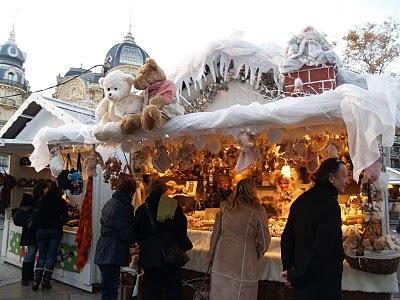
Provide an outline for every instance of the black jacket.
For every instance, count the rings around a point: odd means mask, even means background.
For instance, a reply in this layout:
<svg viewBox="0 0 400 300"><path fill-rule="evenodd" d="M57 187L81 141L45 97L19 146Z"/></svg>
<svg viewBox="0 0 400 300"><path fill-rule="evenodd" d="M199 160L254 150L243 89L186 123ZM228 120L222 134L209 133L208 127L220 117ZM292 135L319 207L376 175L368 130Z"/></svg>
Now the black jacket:
<svg viewBox="0 0 400 300"><path fill-rule="evenodd" d="M187 220L180 205L177 206L173 220L167 220L161 223L156 220L159 201L162 194L158 192L152 192L146 200L150 214L151 214L156 224L157 233L155 233L149 219L146 207L146 204L143 204L137 209L135 219L135 231L137 235L137 240L140 248L139 261L141 266L157 268L164 267L163 254L162 256L161 244L154 239L156 235L162 240L163 244L176 243L182 247L186 251L191 249L193 245L192 244L187 236ZM152 243L146 243L150 240L155 241Z"/></svg>
<svg viewBox="0 0 400 300"><path fill-rule="evenodd" d="M98 265L110 264L124 266L128 265L130 259L129 246L135 241L134 224L134 209L131 203L131 197L126 192L116 191L113 194L111 199L106 202L102 210L102 215L100 220L101 226L99 239L97 243L94 263Z"/></svg>
<svg viewBox="0 0 400 300"><path fill-rule="evenodd" d="M288 270L289 281L294 285L295 291L295 299L305 299L309 300L318 299L340 299L341 289L341 282L343 267L344 252L342 242L341 219L341 214L339 205L337 201L337 191L335 187L329 183L316 185L304 193L292 204L288 220L281 238L281 254L283 270Z"/></svg>
<svg viewBox="0 0 400 300"><path fill-rule="evenodd" d="M33 245L37 246L36 233L36 228L35 224L31 221L29 229L28 227L22 227L22 233L20 242L20 246L29 246ZM21 200L20 207L21 208L29 211L29 212L34 218L34 214L37 202L38 202L37 199L34 199L33 196L27 193L24 193Z"/></svg>
<svg viewBox="0 0 400 300"><path fill-rule="evenodd" d="M69 218L68 213L67 205L66 203L59 193L54 193L48 192L45 196L38 201L37 208L34 218L34 222L37 229L54 230L63 231L63 226L67 223Z"/></svg>

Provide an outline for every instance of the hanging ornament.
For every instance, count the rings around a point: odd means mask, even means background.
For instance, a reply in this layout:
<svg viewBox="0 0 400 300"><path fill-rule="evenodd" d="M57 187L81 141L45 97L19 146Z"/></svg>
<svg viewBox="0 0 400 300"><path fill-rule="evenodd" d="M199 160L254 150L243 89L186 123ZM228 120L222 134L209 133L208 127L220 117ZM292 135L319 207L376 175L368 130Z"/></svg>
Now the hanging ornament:
<svg viewBox="0 0 400 300"><path fill-rule="evenodd" d="M219 153L221 149L221 144L220 140L216 137L212 137L208 142L207 147L210 152L215 155Z"/></svg>
<svg viewBox="0 0 400 300"><path fill-rule="evenodd" d="M271 145L272 144L277 144L281 143L284 134L282 129L272 128L271 127L268 131L268 139Z"/></svg>
<svg viewBox="0 0 400 300"><path fill-rule="evenodd" d="M204 136L195 136L194 139L193 144L197 150L202 151L204 148L206 144L206 140L205 140Z"/></svg>
<svg viewBox="0 0 400 300"><path fill-rule="evenodd" d="M128 140L123 142L122 142L120 146L123 152L128 153L130 152L133 147L133 142L132 142Z"/></svg>

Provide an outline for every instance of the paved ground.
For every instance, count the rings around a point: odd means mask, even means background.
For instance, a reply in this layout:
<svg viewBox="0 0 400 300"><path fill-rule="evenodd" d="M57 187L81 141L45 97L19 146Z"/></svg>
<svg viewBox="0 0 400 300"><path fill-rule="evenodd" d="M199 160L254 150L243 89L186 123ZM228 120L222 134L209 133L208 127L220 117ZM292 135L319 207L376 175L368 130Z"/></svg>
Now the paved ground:
<svg viewBox="0 0 400 300"><path fill-rule="evenodd" d="M39 289L37 292L32 291L30 286L25 287L20 285L20 283L14 283L1 288L0 299L17 300L51 300L55 299L60 300L96 300L101 298L100 293L92 294L55 281L52 281L53 288L50 290L43 291Z"/></svg>

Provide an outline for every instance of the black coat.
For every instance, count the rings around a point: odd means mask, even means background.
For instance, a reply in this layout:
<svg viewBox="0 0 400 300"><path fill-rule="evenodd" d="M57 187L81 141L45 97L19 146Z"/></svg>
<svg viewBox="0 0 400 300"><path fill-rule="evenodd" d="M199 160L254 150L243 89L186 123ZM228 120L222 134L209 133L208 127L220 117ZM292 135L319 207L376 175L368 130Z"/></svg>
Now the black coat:
<svg viewBox="0 0 400 300"><path fill-rule="evenodd" d="M112 264L114 265L127 266L130 260L129 246L135 241L134 224L134 208L131 204L131 197L126 192L116 191L112 196L112 198L106 202L103 208L100 223L101 223L100 236L97 244L94 263L98 265Z"/></svg>
<svg viewBox="0 0 400 300"><path fill-rule="evenodd" d="M37 229L52 230L63 231L63 226L67 223L69 218L68 213L67 205L65 201L58 192L48 192L45 196L38 201L37 208L34 219L34 223Z"/></svg>
<svg viewBox="0 0 400 300"><path fill-rule="evenodd" d="M337 191L335 187L329 183L316 185L304 193L292 204L288 220L281 238L281 254L283 269L288 271L289 281L294 285L295 299L305 299L309 300L326 299L340 299L341 289L341 282L343 267L344 252L342 242L341 219L341 214L339 205L337 201Z"/></svg>
<svg viewBox="0 0 400 300"><path fill-rule="evenodd" d="M20 246L29 246L33 245L37 246L36 233L36 228L34 224L32 224L30 228L26 227L22 227L22 233L20 242ZM34 213L34 209L32 206L29 210L32 214Z"/></svg>
<svg viewBox="0 0 400 300"><path fill-rule="evenodd" d="M37 246L36 233L36 227L34 223L32 222L30 227L22 227L22 233L20 242L20 246L29 246L33 245ZM32 197L32 195L25 193L24 193L21 200L20 207L20 208L28 210L33 217L34 215L36 205L38 201Z"/></svg>
<svg viewBox="0 0 400 300"><path fill-rule="evenodd" d="M139 261L140 265L144 267L160 268L165 267L160 243L156 241L153 243L146 243L145 241L149 239L154 240L154 236L158 236L164 244L175 243L181 246L186 251L191 249L193 245L192 244L187 236L187 220L180 205L178 204L174 215L174 219L161 222L156 221L158 206L162 194L158 192L152 192L146 200L150 214L151 214L156 224L157 233L155 233L149 219L146 207L146 204L143 204L137 209L135 219L135 231L137 235L137 240L140 248Z"/></svg>

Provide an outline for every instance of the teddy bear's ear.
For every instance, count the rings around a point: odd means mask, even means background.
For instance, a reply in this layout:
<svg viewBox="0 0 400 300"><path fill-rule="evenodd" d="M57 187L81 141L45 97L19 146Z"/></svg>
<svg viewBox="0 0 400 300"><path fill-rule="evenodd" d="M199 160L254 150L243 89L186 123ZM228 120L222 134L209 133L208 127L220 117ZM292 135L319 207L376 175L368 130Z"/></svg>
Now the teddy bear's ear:
<svg viewBox="0 0 400 300"><path fill-rule="evenodd" d="M151 68L157 70L158 66L154 59L150 58L146 59L146 65Z"/></svg>
<svg viewBox="0 0 400 300"><path fill-rule="evenodd" d="M134 82L134 76L130 74L126 74L125 73L124 78L131 86Z"/></svg>
<svg viewBox="0 0 400 300"><path fill-rule="evenodd" d="M104 77L102 77L99 79L99 83L100 87L104 88L103 85L104 81Z"/></svg>

